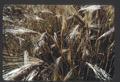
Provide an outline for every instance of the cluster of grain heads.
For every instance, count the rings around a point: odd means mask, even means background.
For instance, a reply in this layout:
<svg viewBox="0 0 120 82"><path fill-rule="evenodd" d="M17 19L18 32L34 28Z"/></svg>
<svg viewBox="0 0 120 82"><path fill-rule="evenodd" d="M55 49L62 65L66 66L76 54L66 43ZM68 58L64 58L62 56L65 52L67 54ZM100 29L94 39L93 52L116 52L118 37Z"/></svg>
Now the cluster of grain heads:
<svg viewBox="0 0 120 82"><path fill-rule="evenodd" d="M6 55L15 58L12 56L19 56L22 60L22 65L25 64L22 68L20 64L15 70L14 70L3 75L4 80L21 80L25 81L40 80L55 80L53 81L61 80L65 81L70 80L97 80L111 80L113 76L109 75L113 72L113 66L114 54L112 50L114 45L113 33L115 29L113 21L114 19L113 7L108 5L88 5L84 6L66 5L6 5L4 8L3 25L5 28L5 40L6 38L5 44L4 55L5 53L5 63L10 63L6 61L7 58ZM38 62L40 63L35 63Z"/></svg>

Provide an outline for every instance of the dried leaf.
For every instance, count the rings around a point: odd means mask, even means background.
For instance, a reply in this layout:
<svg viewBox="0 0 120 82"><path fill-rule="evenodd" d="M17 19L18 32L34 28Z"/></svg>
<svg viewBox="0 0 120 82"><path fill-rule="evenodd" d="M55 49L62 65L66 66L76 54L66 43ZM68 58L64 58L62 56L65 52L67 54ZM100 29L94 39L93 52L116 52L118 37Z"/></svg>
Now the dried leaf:
<svg viewBox="0 0 120 82"><path fill-rule="evenodd" d="M102 8L101 7L100 5L88 5L90 6L86 6L80 7L82 8L78 11L82 11L85 10L91 12L95 11Z"/></svg>
<svg viewBox="0 0 120 82"><path fill-rule="evenodd" d="M108 31L101 35L97 40L99 40L109 35L114 32L114 27L112 28Z"/></svg>
<svg viewBox="0 0 120 82"><path fill-rule="evenodd" d="M79 31L78 30L80 25L76 25L74 29L73 29L69 35L70 39L73 41L77 39L78 38L76 38L79 33Z"/></svg>
<svg viewBox="0 0 120 82"><path fill-rule="evenodd" d="M97 78L101 80L111 80L111 78L109 74L104 70L96 65L93 65L87 62L85 63L92 69L95 74L96 78Z"/></svg>
<svg viewBox="0 0 120 82"><path fill-rule="evenodd" d="M25 50L24 53L24 65L25 65L29 63L29 54L27 50Z"/></svg>
<svg viewBox="0 0 120 82"><path fill-rule="evenodd" d="M40 12L43 13L53 14L53 12L49 11L51 10L45 9Z"/></svg>
<svg viewBox="0 0 120 82"><path fill-rule="evenodd" d="M3 20L6 21L13 23L14 21L9 18L10 17L4 16L3 15Z"/></svg>
<svg viewBox="0 0 120 82"><path fill-rule="evenodd" d="M27 33L34 34L40 34L38 32L28 29L22 27L18 28L20 27L17 27L13 29L7 29L3 30L6 32L4 33L10 33L14 35L19 35Z"/></svg>
<svg viewBox="0 0 120 82"><path fill-rule="evenodd" d="M73 71L79 66L76 66L70 70L67 74L64 79L64 81L66 81L72 78L73 74Z"/></svg>

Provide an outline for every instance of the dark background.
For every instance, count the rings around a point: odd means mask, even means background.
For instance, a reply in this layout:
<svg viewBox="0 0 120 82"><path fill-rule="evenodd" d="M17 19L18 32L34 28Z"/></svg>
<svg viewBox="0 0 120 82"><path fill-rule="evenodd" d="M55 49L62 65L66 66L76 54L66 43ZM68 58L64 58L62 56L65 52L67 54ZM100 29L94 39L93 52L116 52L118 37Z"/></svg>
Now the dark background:
<svg viewBox="0 0 120 82"><path fill-rule="evenodd" d="M35 4L33 5L38 4L57 4L55 5L60 4L65 4L63 5L67 4L68 6L68 4L83 5L98 5L96 4L103 5L113 5L115 9L115 51L114 49L115 55L115 63L114 61L115 71L114 76L112 81L110 82L120 82L120 26L119 28L120 24L120 0L0 0L0 82L3 82L2 75L2 51L4 44L3 45L4 37L2 33L2 28L3 30L2 23L2 9L5 3L6 4ZM93 81L91 82L95 82L97 81Z"/></svg>

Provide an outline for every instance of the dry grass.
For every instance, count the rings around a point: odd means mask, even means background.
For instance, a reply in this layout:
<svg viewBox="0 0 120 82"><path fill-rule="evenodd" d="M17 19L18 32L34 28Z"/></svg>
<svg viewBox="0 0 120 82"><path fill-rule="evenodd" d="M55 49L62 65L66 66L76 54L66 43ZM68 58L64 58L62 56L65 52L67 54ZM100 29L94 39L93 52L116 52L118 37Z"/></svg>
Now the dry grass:
<svg viewBox="0 0 120 82"><path fill-rule="evenodd" d="M88 5L84 6L66 5L5 5L3 9L3 25L5 29L5 44L3 54L4 59L3 62L4 73L8 72L12 69L16 68L19 69L18 75L14 75L13 71L10 76L9 72L2 77L6 80L55 80L53 81L60 80L65 80L63 81L70 80L110 80L113 76L114 68L113 64L114 58L114 52L112 51L114 47L114 8L110 5ZM39 62L42 61L42 64L36 65L35 62ZM29 62L33 66L29 66L31 67L26 66ZM16 67L20 67L25 64L23 68L27 69L18 68ZM51 69L48 75L47 70ZM41 69L41 65L46 67ZM15 62L18 64L14 67ZM14 65L9 65L10 62ZM28 73L28 68L31 69ZM21 74L25 77L20 77ZM8 70L7 67L11 67ZM43 75L40 73L44 73Z"/></svg>

